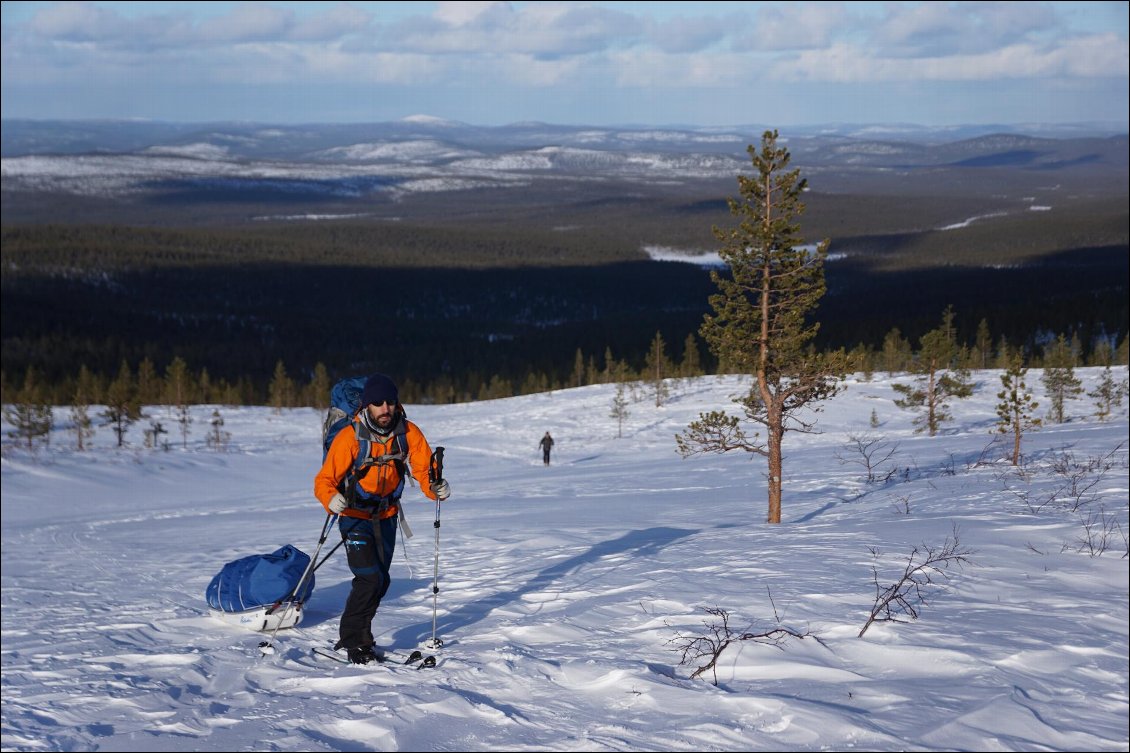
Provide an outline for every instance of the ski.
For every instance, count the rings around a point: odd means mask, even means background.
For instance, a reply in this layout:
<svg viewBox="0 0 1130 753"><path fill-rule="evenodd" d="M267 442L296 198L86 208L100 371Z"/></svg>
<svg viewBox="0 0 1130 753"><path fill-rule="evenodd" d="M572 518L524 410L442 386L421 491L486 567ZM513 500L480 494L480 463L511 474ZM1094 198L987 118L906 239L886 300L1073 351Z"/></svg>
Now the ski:
<svg viewBox="0 0 1130 753"><path fill-rule="evenodd" d="M390 654L384 654L375 662L364 665L353 665L357 666L366 666L375 665L391 667L413 667L417 669L430 668L437 666L435 656L424 656L419 650L414 650L406 657ZM311 650L315 656L332 660L342 664L352 665L347 656L331 649L315 645Z"/></svg>

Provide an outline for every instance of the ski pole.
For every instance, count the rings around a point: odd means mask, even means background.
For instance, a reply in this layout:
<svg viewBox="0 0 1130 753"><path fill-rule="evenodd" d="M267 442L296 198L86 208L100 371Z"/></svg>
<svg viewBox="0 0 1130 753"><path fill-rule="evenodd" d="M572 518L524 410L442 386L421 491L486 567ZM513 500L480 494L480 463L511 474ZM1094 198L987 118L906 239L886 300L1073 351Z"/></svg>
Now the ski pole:
<svg viewBox="0 0 1130 753"><path fill-rule="evenodd" d="M436 649L443 645L442 640L436 637L437 608L438 592L439 592L438 581L440 514L440 500L435 500L435 519L433 524L435 533L433 583L432 589L433 595L433 607L432 638L425 643L425 648ZM444 447L438 445L432 455L429 471L429 480L433 486L443 478L443 459Z"/></svg>
<svg viewBox="0 0 1130 753"><path fill-rule="evenodd" d="M319 554L338 515L333 513L328 513L315 552L297 585L289 594L278 601L266 614L271 614L283 601L289 599L287 606L281 615L268 640L260 642L259 649L263 655L269 655L274 653L272 642L278 630L294 605L296 599L308 578L321 563L316 564Z"/></svg>

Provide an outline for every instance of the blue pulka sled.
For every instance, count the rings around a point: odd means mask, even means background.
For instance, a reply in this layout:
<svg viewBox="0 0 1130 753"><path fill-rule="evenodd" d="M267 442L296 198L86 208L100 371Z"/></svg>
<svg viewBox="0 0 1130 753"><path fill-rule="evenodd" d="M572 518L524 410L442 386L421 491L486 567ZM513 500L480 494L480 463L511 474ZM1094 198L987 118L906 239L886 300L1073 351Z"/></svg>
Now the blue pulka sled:
<svg viewBox="0 0 1130 753"><path fill-rule="evenodd" d="M315 581L311 570L313 563L311 557L292 545L288 544L271 553L252 555L227 563L208 585L206 593L211 615L229 624L245 627L254 631L265 632L294 627L302 621L303 607L313 590Z"/></svg>

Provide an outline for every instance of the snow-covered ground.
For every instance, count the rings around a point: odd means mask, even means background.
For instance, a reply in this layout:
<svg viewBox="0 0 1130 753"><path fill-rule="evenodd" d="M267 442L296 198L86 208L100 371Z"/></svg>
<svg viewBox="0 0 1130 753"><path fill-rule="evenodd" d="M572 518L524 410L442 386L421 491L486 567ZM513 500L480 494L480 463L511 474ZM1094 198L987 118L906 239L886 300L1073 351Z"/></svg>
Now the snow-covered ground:
<svg viewBox="0 0 1130 753"><path fill-rule="evenodd" d="M1013 468L992 435L1000 374L976 371L977 393L953 405L954 420L935 438L912 433L911 415L894 406L890 378L853 379L820 415L820 435L787 434L783 523L767 525L763 459L738 453L680 459L673 438L702 411L733 407L728 398L748 385L737 377L706 377L673 386L669 403L632 402L618 439L611 384L457 406L408 406L409 415L445 453L453 493L440 512L414 488L404 496L415 537L397 550L393 585L373 625L380 644L402 652L421 647L434 634L444 642L434 669L357 668L311 660L310 648L333 641L350 577L340 550L321 568L303 623L273 636L274 655L258 650L265 635L226 625L208 614L204 590L225 562L292 543L311 554L327 516L311 495L320 456L320 410L219 407L231 440L222 453L205 445L213 407L195 407L186 449L167 408L147 409L169 429L167 452L143 447L144 421L134 426L128 449L116 449L110 428L100 428L92 451L76 453L63 407L50 446L31 454L6 440L2 468L2 746L5 751L496 750L1128 750L1128 422L1126 406L1102 423L1085 395L1068 403L1069 420L1025 435L1022 466ZM911 556L948 547L968 557L963 567L943 568L900 622L875 622L860 636L881 588L899 583ZM691 678L707 657L682 659L695 637L727 642L713 669ZM548 429L557 441L551 466L544 468L537 442ZM1036 371L1028 373L1043 412L1047 406ZM1101 370L1076 370L1090 391ZM864 446L879 480L868 483ZM431 592L437 557L439 594Z"/></svg>

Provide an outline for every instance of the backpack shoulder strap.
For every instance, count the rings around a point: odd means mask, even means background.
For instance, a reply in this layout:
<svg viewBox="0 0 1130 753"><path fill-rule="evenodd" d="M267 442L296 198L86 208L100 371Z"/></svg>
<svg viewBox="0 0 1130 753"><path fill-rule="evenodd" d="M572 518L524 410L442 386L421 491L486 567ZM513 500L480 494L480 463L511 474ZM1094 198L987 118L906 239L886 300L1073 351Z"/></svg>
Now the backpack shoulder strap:
<svg viewBox="0 0 1130 753"><path fill-rule="evenodd" d="M359 472L364 467L370 464L365 463L370 458L372 440L370 432L364 425L362 421L354 420L352 423L358 445L358 452L354 460L353 468L355 473Z"/></svg>
<svg viewBox="0 0 1130 753"><path fill-rule="evenodd" d="M395 452L383 454L376 457L371 457L373 440L371 433L362 420L353 420L353 426L358 445L358 452L355 458L352 470L345 484L356 497L358 483L369 471L373 466L389 463L394 464L400 477L397 487L389 496L390 499L399 500L406 482L408 450L406 435L406 420L402 412L394 431L397 447Z"/></svg>

